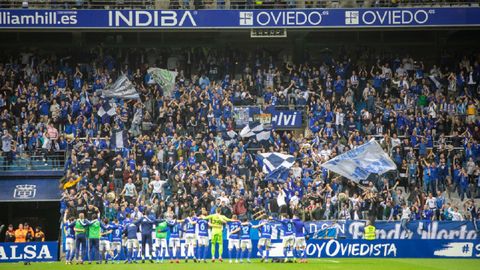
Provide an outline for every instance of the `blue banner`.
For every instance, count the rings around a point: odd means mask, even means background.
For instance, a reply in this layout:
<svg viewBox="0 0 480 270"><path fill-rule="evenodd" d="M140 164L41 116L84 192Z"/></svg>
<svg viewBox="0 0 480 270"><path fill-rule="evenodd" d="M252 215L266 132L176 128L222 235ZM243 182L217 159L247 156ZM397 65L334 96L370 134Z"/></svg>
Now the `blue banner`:
<svg viewBox="0 0 480 270"><path fill-rule="evenodd" d="M55 180L49 179L37 179L33 178L31 179L9 179L0 181L0 202L19 201L59 201L61 196L61 192L59 188L59 182Z"/></svg>
<svg viewBox="0 0 480 270"><path fill-rule="evenodd" d="M469 240L478 239L478 235L472 221L425 221L420 220L408 222L407 227L412 233L408 234L401 226L399 221L375 221L377 239L394 240L408 239L421 240ZM338 237L348 239L362 239L365 223L365 221L339 221L335 222L329 221L318 221L316 222L307 222L306 226L310 234L314 235L327 229L335 229Z"/></svg>
<svg viewBox="0 0 480 270"><path fill-rule="evenodd" d="M286 129L301 128L302 126L302 112L300 111L284 110L277 111L279 110L275 110L270 113L272 114L271 121L272 127L275 129Z"/></svg>
<svg viewBox="0 0 480 270"><path fill-rule="evenodd" d="M375 221L377 239L390 240L470 240L479 239L479 235L476 230L471 221L412 221L407 224L407 228L413 233L408 234L402 229L400 221ZM363 239L363 232L366 221L359 220L355 221L319 221L305 222L305 227L307 228L307 232L312 238L319 237L351 239ZM272 239L281 239L280 230L276 229L281 225L273 224ZM252 239L258 239L258 233L257 229L252 229ZM252 221L253 224L257 224L259 221ZM227 238L226 233L223 238ZM336 232L334 235L332 231Z"/></svg>
<svg viewBox="0 0 480 270"><path fill-rule="evenodd" d="M0 262L28 262L40 261L44 262L49 261L58 261L58 242L51 242L38 242L16 243L0 243Z"/></svg>
<svg viewBox="0 0 480 270"><path fill-rule="evenodd" d="M15 29L24 28L73 29L77 28L90 29L198 29L281 28L345 28L412 27L455 27L476 26L480 25L480 8L453 8L401 8L341 9L304 9L258 10L46 10L24 9L6 9L0 10L0 28L8 28Z"/></svg>
<svg viewBox="0 0 480 270"><path fill-rule="evenodd" d="M321 240L314 239L306 241L306 254L307 258L410 258L480 258L480 242L478 239L466 241L438 240L431 240L427 241L421 240L360 240L347 239L339 240ZM270 258L284 258L282 240L272 240L269 253ZM252 240L252 258L262 258L263 254L258 250L258 240ZM177 254L179 258L184 258L186 249L184 239L181 242L180 254ZM125 260L125 251L123 248L121 252L114 260ZM143 257L140 249L136 249L134 256L139 260ZM37 252L27 256L40 259L45 256ZM223 259L229 259L229 251L225 247L222 255ZM20 258L22 256L26 257L27 252L19 253L17 251L16 256ZM0 262L5 258L11 261L10 257L2 257L0 252ZM168 260L170 250L167 250L165 256ZM225 240L223 245L228 248L228 240ZM287 255L293 258L293 252L289 251ZM150 249L147 244L147 254L151 254ZM237 251L232 252L234 260ZM211 258L210 252L207 252L207 258ZM88 261L88 256L83 258ZM47 255L47 250L43 252Z"/></svg>

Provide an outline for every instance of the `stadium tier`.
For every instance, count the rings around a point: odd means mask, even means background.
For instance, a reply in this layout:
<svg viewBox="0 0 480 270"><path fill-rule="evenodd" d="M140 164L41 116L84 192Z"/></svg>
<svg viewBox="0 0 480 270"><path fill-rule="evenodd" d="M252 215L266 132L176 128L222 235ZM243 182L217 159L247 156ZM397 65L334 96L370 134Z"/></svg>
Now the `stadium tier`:
<svg viewBox="0 0 480 270"><path fill-rule="evenodd" d="M0 151L0 242L0 263L61 261L65 264L163 262L228 262L232 263L299 262L321 258L360 258L359 263L368 263L370 258L456 258L467 268L479 267L480 163L480 50L480 9L477 1L126 1L0 1ZM341 267L344 260L313 260ZM420 261L433 268L442 261ZM400 260L396 269L405 269Z"/></svg>

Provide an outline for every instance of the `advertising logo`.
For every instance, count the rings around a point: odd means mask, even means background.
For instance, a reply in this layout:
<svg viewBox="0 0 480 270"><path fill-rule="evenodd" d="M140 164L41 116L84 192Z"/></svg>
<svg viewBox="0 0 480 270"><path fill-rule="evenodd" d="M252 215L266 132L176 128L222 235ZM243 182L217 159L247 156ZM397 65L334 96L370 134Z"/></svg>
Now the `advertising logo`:
<svg viewBox="0 0 480 270"><path fill-rule="evenodd" d="M359 12L357 11L345 11L345 24L348 25L355 25L359 24Z"/></svg>
<svg viewBox="0 0 480 270"><path fill-rule="evenodd" d="M16 185L14 191L13 197L16 199L34 199L36 195L36 191L37 189L36 185L31 185L25 184L27 185Z"/></svg>
<svg viewBox="0 0 480 270"><path fill-rule="evenodd" d="M248 26L253 25L253 12L240 12L239 15L239 24L243 26Z"/></svg>

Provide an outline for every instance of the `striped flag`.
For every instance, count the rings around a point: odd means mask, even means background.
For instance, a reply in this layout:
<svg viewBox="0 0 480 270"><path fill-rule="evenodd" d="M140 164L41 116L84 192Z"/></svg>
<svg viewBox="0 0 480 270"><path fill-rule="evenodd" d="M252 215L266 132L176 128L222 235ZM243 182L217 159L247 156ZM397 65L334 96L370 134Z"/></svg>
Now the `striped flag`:
<svg viewBox="0 0 480 270"><path fill-rule="evenodd" d="M112 135L110 143L110 148L113 149L120 149L129 147L128 140L128 134L126 130L122 130L120 131L114 132Z"/></svg>
<svg viewBox="0 0 480 270"><path fill-rule="evenodd" d="M252 122L254 123L250 123L241 130L240 135L243 138L247 138L254 137L258 141L262 141L269 140L271 135L271 128L264 124L262 124L258 122Z"/></svg>
<svg viewBox="0 0 480 270"><path fill-rule="evenodd" d="M98 116L102 117L106 114L110 116L112 116L116 115L116 106L113 102L112 104L109 102L104 102L97 112Z"/></svg>
<svg viewBox="0 0 480 270"><path fill-rule="evenodd" d="M294 164L295 160L294 156L290 155L283 154L278 152L271 152L269 153L262 153L257 155L257 159L264 173L267 173L265 180L273 182L285 182L288 177L290 169Z"/></svg>

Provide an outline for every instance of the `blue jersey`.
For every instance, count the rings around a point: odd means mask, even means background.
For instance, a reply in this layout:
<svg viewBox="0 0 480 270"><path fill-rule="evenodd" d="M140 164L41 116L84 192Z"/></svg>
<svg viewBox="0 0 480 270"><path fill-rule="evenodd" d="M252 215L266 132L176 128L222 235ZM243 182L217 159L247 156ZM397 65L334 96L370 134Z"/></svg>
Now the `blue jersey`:
<svg viewBox="0 0 480 270"><path fill-rule="evenodd" d="M190 234L195 234L195 224L198 218L194 217L189 218L185 219L184 223L185 229L185 233Z"/></svg>
<svg viewBox="0 0 480 270"><path fill-rule="evenodd" d="M292 221L288 219L278 221L282 224L282 226L281 230L283 231L283 235L286 236L290 236L294 234L294 231L295 227Z"/></svg>
<svg viewBox="0 0 480 270"><path fill-rule="evenodd" d="M114 242L121 242L122 240L123 230L123 226L119 224L111 224L109 225L112 231L111 236L111 241Z"/></svg>
<svg viewBox="0 0 480 270"><path fill-rule="evenodd" d="M247 224L242 224L241 227L240 233L240 237L242 240L246 240L251 239L250 233L251 229L251 224L249 223L245 223Z"/></svg>
<svg viewBox="0 0 480 270"><path fill-rule="evenodd" d="M208 221L203 219L198 219L198 235L201 236L208 237Z"/></svg>
<svg viewBox="0 0 480 270"><path fill-rule="evenodd" d="M125 227L127 238L128 239L137 239L137 235L138 227L135 223L130 223Z"/></svg>
<svg viewBox="0 0 480 270"><path fill-rule="evenodd" d="M107 232L109 231L113 231L111 226L107 224L108 225L103 225L102 223L101 229L101 233L100 240L111 241L111 236L112 232Z"/></svg>
<svg viewBox="0 0 480 270"><path fill-rule="evenodd" d="M176 239L180 238L180 224L175 221L170 221L166 223L169 227L170 233L170 238L174 238Z"/></svg>
<svg viewBox="0 0 480 270"><path fill-rule="evenodd" d="M262 222L264 225L260 227L260 231L261 237L262 238L270 239L272 234L272 226L270 222L266 221Z"/></svg>
<svg viewBox="0 0 480 270"><path fill-rule="evenodd" d="M67 221L64 225L64 229L66 237L67 238L75 238L75 234L74 227L71 225L76 223L74 222L76 221L72 222Z"/></svg>
<svg viewBox="0 0 480 270"><path fill-rule="evenodd" d="M298 237L304 237L305 235L304 230L305 232L305 225L303 221L299 219L292 219L291 221L293 222L295 229L295 236Z"/></svg>
<svg viewBox="0 0 480 270"><path fill-rule="evenodd" d="M152 216L143 216L140 220L135 223L140 224L140 227L142 235L151 235L153 231L153 225L157 223L156 221L158 221Z"/></svg>
<svg viewBox="0 0 480 270"><path fill-rule="evenodd" d="M240 232L234 233L231 232L241 227L241 222L237 221L233 221L228 223L229 239L239 239L239 233Z"/></svg>

